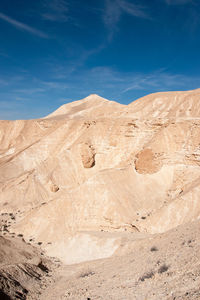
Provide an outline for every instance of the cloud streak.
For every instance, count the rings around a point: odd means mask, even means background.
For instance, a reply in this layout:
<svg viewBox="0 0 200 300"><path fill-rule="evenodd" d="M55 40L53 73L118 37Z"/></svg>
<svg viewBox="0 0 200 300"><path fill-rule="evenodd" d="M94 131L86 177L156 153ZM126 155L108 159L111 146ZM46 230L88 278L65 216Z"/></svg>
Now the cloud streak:
<svg viewBox="0 0 200 300"><path fill-rule="evenodd" d="M145 11L144 7L141 6L133 3L131 3L126 0L105 0L105 10L103 16L103 20L105 25L109 30L109 39L110 41L113 37L114 32L117 30L117 25L120 20L121 16L123 13L139 18L148 19L150 18L148 14Z"/></svg>
<svg viewBox="0 0 200 300"><path fill-rule="evenodd" d="M122 93L125 93L130 91L139 90L151 89L162 90L167 90L179 88L183 88L184 86L191 85L193 79L180 74L174 74L163 72L159 72L159 71L154 73L145 75L146 74L141 74L133 76L132 84L131 82L128 87L123 90ZM198 82L200 82L200 78L199 77Z"/></svg>
<svg viewBox="0 0 200 300"><path fill-rule="evenodd" d="M0 19L8 23L18 29L29 33L37 36L41 38L45 38L45 39L49 38L47 34L28 25L18 21L0 12Z"/></svg>
<svg viewBox="0 0 200 300"><path fill-rule="evenodd" d="M8 83L6 80L0 78L0 86L4 86L9 84Z"/></svg>
<svg viewBox="0 0 200 300"><path fill-rule="evenodd" d="M42 13L42 18L48 21L64 22L68 21L69 18L68 13L68 5L67 1L63 0L54 0L48 1L50 0L45 0L44 5L46 12Z"/></svg>
<svg viewBox="0 0 200 300"><path fill-rule="evenodd" d="M193 0L165 0L165 2L169 5L181 5L189 3L191 3L192 5L193 1Z"/></svg>
<svg viewBox="0 0 200 300"><path fill-rule="evenodd" d="M63 69L62 80L54 79L52 72L48 72L52 75L45 81L34 77L18 78L12 78L7 82L7 77L2 79L0 103L1 108L0 115L0 119L33 118L37 118L47 114L56 109L60 102L64 103L83 98L90 94L95 93L100 95L108 99L112 99L127 104L145 95L156 92L179 90L189 90L198 88L200 85L200 77L196 76L189 76L177 73L173 73L169 72L165 69L161 69L153 72L147 73L121 72L109 67L95 67L91 69L80 69L67 76Z"/></svg>
<svg viewBox="0 0 200 300"><path fill-rule="evenodd" d="M169 72L165 69L156 70L156 71L148 73L120 72L109 67L97 67L87 70L80 70L73 73L69 78L67 75L65 80L65 73L63 73L62 81L67 83L69 89L63 94L63 98L72 94L75 94L76 99L82 98L92 93L100 94L106 98L110 98L127 103L128 99L135 99L150 93L165 91L195 89L200 86L200 77L187 76L182 74ZM77 86L76 82L81 82L81 86ZM71 91L76 91L75 93L71 93Z"/></svg>

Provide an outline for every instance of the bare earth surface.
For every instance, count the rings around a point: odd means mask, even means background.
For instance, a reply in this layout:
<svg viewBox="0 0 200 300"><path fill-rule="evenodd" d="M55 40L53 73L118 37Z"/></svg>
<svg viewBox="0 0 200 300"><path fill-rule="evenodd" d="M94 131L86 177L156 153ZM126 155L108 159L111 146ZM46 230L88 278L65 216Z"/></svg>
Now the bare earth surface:
<svg viewBox="0 0 200 300"><path fill-rule="evenodd" d="M0 294L3 299L121 299L137 299L141 300L162 299L200 299L200 239L199 235L200 201L200 90L192 91L159 93L146 96L126 106L113 101L109 101L96 95L91 95L84 99L64 105L47 117L34 120L0 121Z"/></svg>

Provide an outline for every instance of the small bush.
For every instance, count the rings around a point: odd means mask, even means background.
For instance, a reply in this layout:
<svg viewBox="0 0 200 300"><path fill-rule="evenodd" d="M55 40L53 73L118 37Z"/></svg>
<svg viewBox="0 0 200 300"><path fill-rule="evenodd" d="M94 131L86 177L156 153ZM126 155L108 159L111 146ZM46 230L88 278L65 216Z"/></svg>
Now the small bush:
<svg viewBox="0 0 200 300"><path fill-rule="evenodd" d="M153 277L154 276L154 272L152 271L146 273L141 277L139 279L140 281L144 281L145 279L149 279Z"/></svg>
<svg viewBox="0 0 200 300"><path fill-rule="evenodd" d="M152 246L154 247L150 247L152 248L149 250L153 251L151 252L158 251L158 248L156 246Z"/></svg>
<svg viewBox="0 0 200 300"><path fill-rule="evenodd" d="M158 273L161 273L159 274L166 272L169 268L170 267L165 264L164 264L158 269Z"/></svg>
<svg viewBox="0 0 200 300"><path fill-rule="evenodd" d="M93 271L89 270L85 271L83 271L79 274L79 278L82 278L94 275L95 273Z"/></svg>
<svg viewBox="0 0 200 300"><path fill-rule="evenodd" d="M38 242L38 245L42 245L42 242Z"/></svg>

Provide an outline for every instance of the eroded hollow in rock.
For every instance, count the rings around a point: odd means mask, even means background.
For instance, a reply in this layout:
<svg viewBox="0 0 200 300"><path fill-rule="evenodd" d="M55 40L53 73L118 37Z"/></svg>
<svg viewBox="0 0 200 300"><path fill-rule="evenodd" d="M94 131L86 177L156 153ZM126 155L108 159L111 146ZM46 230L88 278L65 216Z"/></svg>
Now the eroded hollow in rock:
<svg viewBox="0 0 200 300"><path fill-rule="evenodd" d="M51 184L50 188L51 192L55 192L54 193L58 191L59 189L59 187L55 184Z"/></svg>
<svg viewBox="0 0 200 300"><path fill-rule="evenodd" d="M95 166L95 154L96 154L94 149L92 145L87 143L81 145L81 157L82 163L84 168L91 168Z"/></svg>
<svg viewBox="0 0 200 300"><path fill-rule="evenodd" d="M136 155L135 168L138 173L145 174L150 174L158 172L161 169L162 165L160 160L158 160L155 154L151 149L147 148L143 150L142 150Z"/></svg>

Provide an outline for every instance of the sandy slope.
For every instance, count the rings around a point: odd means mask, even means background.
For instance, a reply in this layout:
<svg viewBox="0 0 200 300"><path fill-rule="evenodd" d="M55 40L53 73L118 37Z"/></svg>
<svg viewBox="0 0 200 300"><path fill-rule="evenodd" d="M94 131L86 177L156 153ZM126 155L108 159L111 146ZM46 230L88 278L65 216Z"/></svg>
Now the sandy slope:
<svg viewBox="0 0 200 300"><path fill-rule="evenodd" d="M92 235L107 236L117 236L121 238L121 243L119 248L115 255L110 258L91 261L72 265L56 264L47 259L36 249L30 245L26 245L20 238L14 238L7 240L4 238L0 238L0 299L13 299L50 300L57 299L61 300L68 299L73 300L100 299L119 300L123 299L132 300L155 300L159 299L170 300L198 300L200 297L200 234L200 224L198 220L178 227L162 234L147 235L139 233L119 232L112 233L106 232L91 233ZM5 295L9 295L9 298L4 298Z"/></svg>
<svg viewBox="0 0 200 300"><path fill-rule="evenodd" d="M128 242L129 246L127 246L127 241L132 234L127 234L126 241L122 246L123 252L118 252L118 256L91 262L68 266L62 266L55 271L52 284L48 285L41 296L41 300L50 299L61 299L80 300L89 299L93 300L100 299L119 300L123 299L130 300L156 300L160 299L175 300L200 300L200 294L200 226L199 222L194 222L174 229L164 234L154 235L148 238L137 239L134 243Z"/></svg>

